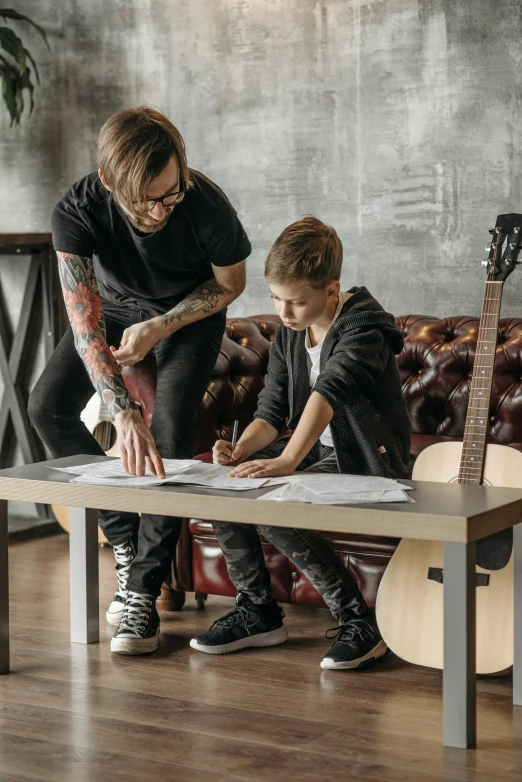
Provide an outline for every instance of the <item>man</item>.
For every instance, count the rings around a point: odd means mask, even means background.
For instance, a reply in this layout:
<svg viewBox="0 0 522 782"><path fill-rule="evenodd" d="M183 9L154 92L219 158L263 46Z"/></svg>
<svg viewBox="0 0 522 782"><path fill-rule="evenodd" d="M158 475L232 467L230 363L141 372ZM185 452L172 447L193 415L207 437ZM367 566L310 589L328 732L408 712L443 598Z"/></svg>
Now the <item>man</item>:
<svg viewBox="0 0 522 782"><path fill-rule="evenodd" d="M178 130L162 113L147 106L119 111L102 126L98 146L99 170L72 185L54 209L52 220L53 244L57 252L61 282L71 325L47 365L29 400L29 418L54 458L80 453L101 454L101 449L79 418L94 386L114 419L121 458L128 474L143 475L146 467L164 477L162 458L191 458L198 409L214 368L225 327L226 308L245 287L245 261L252 248L235 211L222 191L204 175L188 168L183 140ZM159 647L159 619L155 605L179 537L181 519L101 510L98 520L115 554L118 589L106 615L108 622L119 625L111 642L111 652L142 655ZM120 366L133 366L154 349L158 372L155 408L150 433L123 382Z"/></svg>

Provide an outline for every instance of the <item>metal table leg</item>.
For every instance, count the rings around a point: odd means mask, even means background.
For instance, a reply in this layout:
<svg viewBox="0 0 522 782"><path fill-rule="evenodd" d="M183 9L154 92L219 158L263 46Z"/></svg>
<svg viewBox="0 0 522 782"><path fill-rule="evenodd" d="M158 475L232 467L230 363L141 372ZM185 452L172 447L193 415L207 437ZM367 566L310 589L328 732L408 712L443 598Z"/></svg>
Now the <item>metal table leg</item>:
<svg viewBox="0 0 522 782"><path fill-rule="evenodd" d="M10 669L9 628L9 591L8 568L8 517L7 508L8 504L6 500L0 500L0 674L8 673Z"/></svg>
<svg viewBox="0 0 522 782"><path fill-rule="evenodd" d="M99 641L99 593L98 570L98 514L97 510L74 507L70 507L70 607L71 641L85 644Z"/></svg>
<svg viewBox="0 0 522 782"><path fill-rule="evenodd" d="M476 612L475 577L476 543L444 543L444 660L443 683L443 745L464 748L474 747L476 743Z"/></svg>
<svg viewBox="0 0 522 782"><path fill-rule="evenodd" d="M513 676L513 703L516 705L522 705L522 523L517 525L513 529L513 546L514 568L514 653Z"/></svg>

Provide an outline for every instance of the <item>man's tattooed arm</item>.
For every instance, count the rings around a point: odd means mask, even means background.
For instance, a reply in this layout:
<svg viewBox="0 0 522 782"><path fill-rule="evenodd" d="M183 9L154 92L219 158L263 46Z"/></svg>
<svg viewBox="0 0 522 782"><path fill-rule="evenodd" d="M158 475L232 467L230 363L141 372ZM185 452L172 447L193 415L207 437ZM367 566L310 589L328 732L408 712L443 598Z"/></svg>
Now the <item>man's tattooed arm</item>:
<svg viewBox="0 0 522 782"><path fill-rule="evenodd" d="M243 290L245 286L245 263L244 261L229 267L213 267L214 277L210 280L202 284L171 310L158 319L164 332L163 336L167 336L182 327L218 312L228 306Z"/></svg>
<svg viewBox="0 0 522 782"><path fill-rule="evenodd" d="M74 337L75 346L85 365L92 382L113 418L122 411L135 406L127 390L119 367L106 341L106 330L98 287L93 267L92 259L64 252L57 252L59 271L65 302Z"/></svg>

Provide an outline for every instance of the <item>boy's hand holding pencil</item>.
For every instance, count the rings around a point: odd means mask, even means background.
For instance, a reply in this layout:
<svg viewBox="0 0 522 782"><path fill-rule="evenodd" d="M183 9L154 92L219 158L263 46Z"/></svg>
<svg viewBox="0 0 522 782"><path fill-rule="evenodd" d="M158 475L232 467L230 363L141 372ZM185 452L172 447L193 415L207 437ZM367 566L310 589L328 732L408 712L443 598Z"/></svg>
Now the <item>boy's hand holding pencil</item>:
<svg viewBox="0 0 522 782"><path fill-rule="evenodd" d="M213 456L213 463L221 465L236 465L241 462L243 454L243 447L237 443L238 425L237 419L234 424L233 434L231 442L224 440L217 440L214 445L212 450Z"/></svg>

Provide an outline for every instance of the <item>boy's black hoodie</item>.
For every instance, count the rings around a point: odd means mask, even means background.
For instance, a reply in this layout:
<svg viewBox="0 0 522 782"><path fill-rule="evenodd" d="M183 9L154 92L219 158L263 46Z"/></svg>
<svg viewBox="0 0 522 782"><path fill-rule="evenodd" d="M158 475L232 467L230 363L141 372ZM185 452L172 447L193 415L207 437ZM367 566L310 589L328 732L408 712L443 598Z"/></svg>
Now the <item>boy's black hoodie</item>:
<svg viewBox="0 0 522 782"><path fill-rule="evenodd" d="M349 290L351 295L325 337L320 358L320 373L313 389L322 395L334 410L330 428L340 472L392 477L406 476L410 455L410 422L395 356L402 350L404 341L392 315L386 312L365 287L355 287ZM263 419L279 430L287 423L294 431L311 393L304 330L296 332L281 325L276 334L271 348L264 390L260 394L255 418Z"/></svg>

